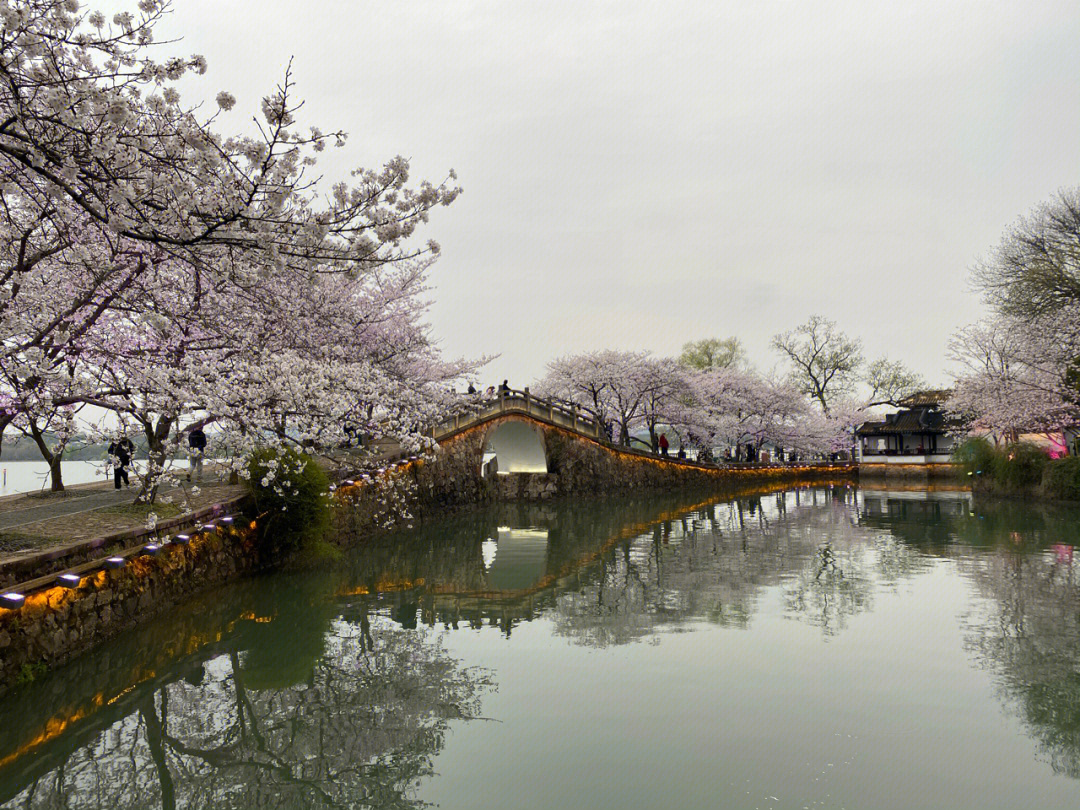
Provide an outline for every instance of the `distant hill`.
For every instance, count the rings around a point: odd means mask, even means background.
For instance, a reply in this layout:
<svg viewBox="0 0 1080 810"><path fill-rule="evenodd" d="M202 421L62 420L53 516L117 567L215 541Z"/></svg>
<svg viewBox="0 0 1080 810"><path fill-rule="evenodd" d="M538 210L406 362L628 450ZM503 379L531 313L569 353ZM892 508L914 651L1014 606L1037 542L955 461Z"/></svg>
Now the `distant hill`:
<svg viewBox="0 0 1080 810"><path fill-rule="evenodd" d="M30 438L17 434L13 435L9 431L4 434L0 450L0 459L7 461L41 461L42 457L35 442ZM69 443L64 456L64 460L104 460L107 455L108 442L92 442L84 435L77 435ZM135 458L144 460L147 456L145 437L138 435L131 438L136 447ZM46 440L51 445L57 440L54 434L46 433Z"/></svg>

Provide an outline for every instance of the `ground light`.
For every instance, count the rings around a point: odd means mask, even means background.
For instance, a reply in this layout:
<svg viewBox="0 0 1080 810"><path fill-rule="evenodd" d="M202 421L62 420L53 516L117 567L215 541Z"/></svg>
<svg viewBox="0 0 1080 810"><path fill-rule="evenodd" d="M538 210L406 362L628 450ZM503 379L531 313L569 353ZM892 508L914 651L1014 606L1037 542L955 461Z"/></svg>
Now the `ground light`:
<svg viewBox="0 0 1080 810"><path fill-rule="evenodd" d="M81 577L77 574L69 573L65 573L57 576L57 584L65 588L74 589L78 587L81 581Z"/></svg>
<svg viewBox="0 0 1080 810"><path fill-rule="evenodd" d="M161 546L157 544L148 544L142 548L142 554L149 556L153 556L158 554L161 549Z"/></svg>
<svg viewBox="0 0 1080 810"><path fill-rule="evenodd" d="M106 558L104 563L105 567L111 569L117 569L123 567L127 562L126 558L118 556Z"/></svg>
<svg viewBox="0 0 1080 810"><path fill-rule="evenodd" d="M9 593L0 594L0 606L10 609L14 609L22 606L25 602L25 597L23 594L14 592L7 592Z"/></svg>
<svg viewBox="0 0 1080 810"><path fill-rule="evenodd" d="M187 534L178 534L172 537L172 542L179 545L187 545L190 541L191 537Z"/></svg>
<svg viewBox="0 0 1080 810"><path fill-rule="evenodd" d="M226 525L226 527L230 526L234 522L234 518L230 515L227 515L219 518L218 522Z"/></svg>

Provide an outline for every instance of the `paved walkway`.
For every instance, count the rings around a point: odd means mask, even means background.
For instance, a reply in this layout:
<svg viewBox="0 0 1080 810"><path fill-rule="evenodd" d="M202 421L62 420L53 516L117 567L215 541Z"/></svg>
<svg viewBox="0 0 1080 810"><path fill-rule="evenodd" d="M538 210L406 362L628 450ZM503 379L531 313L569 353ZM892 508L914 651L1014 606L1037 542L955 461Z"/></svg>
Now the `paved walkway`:
<svg viewBox="0 0 1080 810"><path fill-rule="evenodd" d="M143 527L150 512L157 512L163 520L172 517L179 506L184 513L196 512L212 505L229 501L243 494L245 487L214 480L209 474L196 495L189 487L160 489L156 506L131 509L115 508L131 506L139 489L135 486L119 490L113 488L112 482L99 482L76 486L58 494L9 496L0 500L0 563L62 544L94 538Z"/></svg>
<svg viewBox="0 0 1080 810"><path fill-rule="evenodd" d="M21 502L17 505L0 504L0 531L13 529L57 517L77 514L105 507L132 503L135 494L130 490L107 488L97 488L92 489L74 490L63 494L50 496L46 499L34 498L33 501L44 500L41 504L31 505Z"/></svg>

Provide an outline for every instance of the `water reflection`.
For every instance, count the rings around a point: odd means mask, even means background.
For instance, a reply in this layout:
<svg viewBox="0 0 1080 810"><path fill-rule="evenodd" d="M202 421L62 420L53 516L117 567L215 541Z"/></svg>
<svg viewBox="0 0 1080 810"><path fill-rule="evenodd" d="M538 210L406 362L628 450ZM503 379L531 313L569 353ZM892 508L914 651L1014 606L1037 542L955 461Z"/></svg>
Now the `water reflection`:
<svg viewBox="0 0 1080 810"><path fill-rule="evenodd" d="M481 694L491 684L487 672L464 667L446 653L436 639L402 629L386 618L355 608L342 615L317 580L290 578L278 583L245 584L243 595L224 608L202 614L171 621L103 651L104 661L83 661L7 701L0 719L5 729L0 796L14 807L53 808L240 807L413 807L422 804L410 793L418 778L431 773L433 756L441 749L449 721L478 715ZM142 647L174 652L161 674L138 663ZM125 669L137 673L136 682L122 687ZM178 654L176 643L183 637L191 655Z"/></svg>
<svg viewBox="0 0 1080 810"><path fill-rule="evenodd" d="M995 553L958 558L958 564L985 600L973 608L967 620L967 643L974 654L997 673L1001 696L1016 712L1039 745L1041 754L1056 772L1080 778L1080 577L1076 570L1077 515L1074 510L999 502L979 509L975 519L962 523L960 535L966 543L992 548Z"/></svg>
<svg viewBox="0 0 1080 810"><path fill-rule="evenodd" d="M977 505L963 492L870 491L840 486L717 497L673 497L579 504L495 507L375 540L326 572L275 575L241 583L193 602L0 701L0 801L6 807L244 807L412 807L424 803L416 785L431 774L451 723L478 717L495 675L447 652L443 632L493 627L512 640L515 628L532 621L574 647L611 648L705 626L753 632L756 620L778 610L830 643L879 601L930 572L953 571L978 594L965 613L965 640L971 656L996 674L1002 698L1015 710L1055 771L1080 777L1080 588L1072 565L1077 510L1036 509L1024 504Z"/></svg>

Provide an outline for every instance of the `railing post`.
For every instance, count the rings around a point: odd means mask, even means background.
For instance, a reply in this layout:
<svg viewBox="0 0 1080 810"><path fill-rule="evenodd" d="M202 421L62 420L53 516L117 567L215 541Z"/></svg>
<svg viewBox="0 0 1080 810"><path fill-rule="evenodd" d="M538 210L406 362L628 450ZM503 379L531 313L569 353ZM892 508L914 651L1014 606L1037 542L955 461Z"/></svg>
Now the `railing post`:
<svg viewBox="0 0 1080 810"><path fill-rule="evenodd" d="M523 388L523 392L525 401L525 409L526 413L531 413L531 403L529 387L527 386Z"/></svg>
<svg viewBox="0 0 1080 810"><path fill-rule="evenodd" d="M499 393L499 408L500 412L505 411L505 400L506 390L500 386Z"/></svg>

